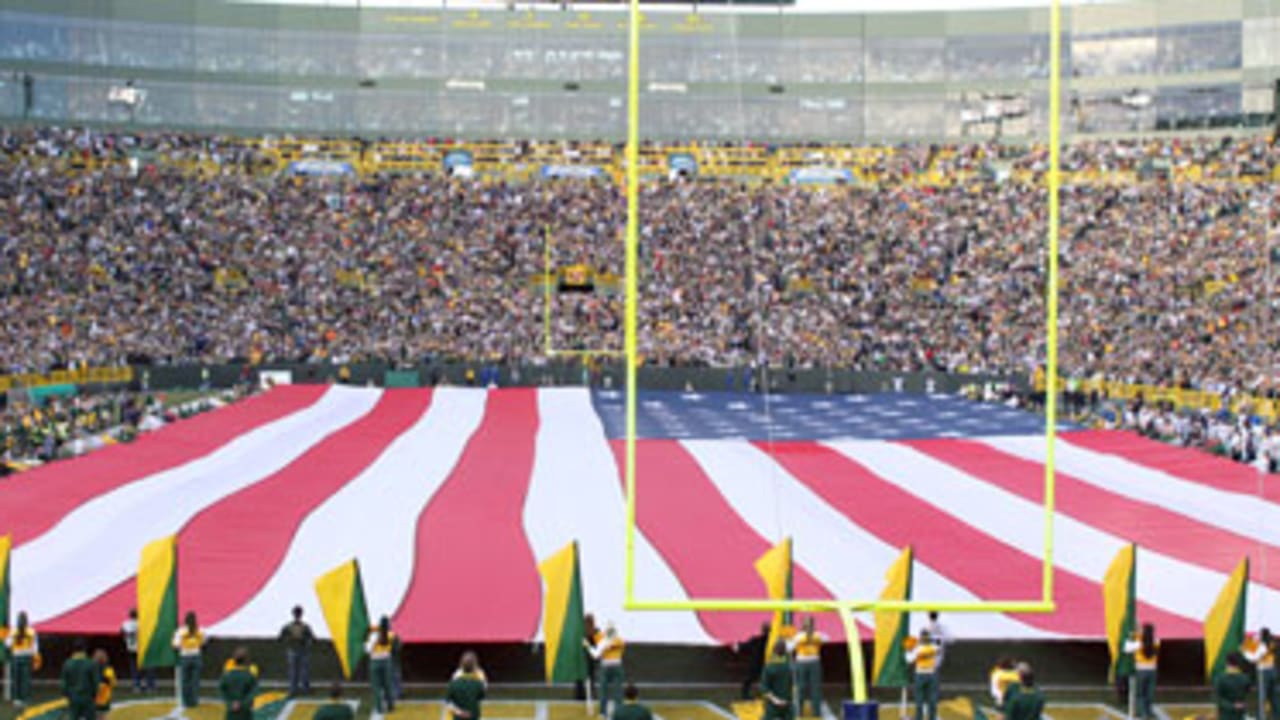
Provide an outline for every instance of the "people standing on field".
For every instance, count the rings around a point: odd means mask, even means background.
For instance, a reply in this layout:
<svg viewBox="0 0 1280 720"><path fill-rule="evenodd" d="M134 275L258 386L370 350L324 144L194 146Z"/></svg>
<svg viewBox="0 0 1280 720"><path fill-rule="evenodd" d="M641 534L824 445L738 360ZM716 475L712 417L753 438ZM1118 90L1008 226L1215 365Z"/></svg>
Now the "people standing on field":
<svg viewBox="0 0 1280 720"><path fill-rule="evenodd" d="M342 681L334 681L330 689L328 702L318 707L311 720L355 720L354 708L343 700L344 691Z"/></svg>
<svg viewBox="0 0 1280 720"><path fill-rule="evenodd" d="M445 704L454 720L481 720L481 706L487 691L487 678L479 665L475 651L465 651L462 656L458 668L452 676L446 689Z"/></svg>
<svg viewBox="0 0 1280 720"><path fill-rule="evenodd" d="M99 681L94 700L94 705L98 720L104 720L110 712L112 700L117 681L117 676L114 669L111 665L106 651L102 649L96 649L93 655L93 660L98 669Z"/></svg>
<svg viewBox="0 0 1280 720"><path fill-rule="evenodd" d="M792 669L787 650L787 646L785 640L777 640L774 645L761 677L761 691L763 703L763 713L762 720L793 720L794 714L792 695L794 687Z"/></svg>
<svg viewBox="0 0 1280 720"><path fill-rule="evenodd" d="M199 706L199 698L203 648L207 641L206 635L199 625L196 614L192 611L188 611L185 616L183 625L175 632L172 645L178 653L178 681L182 707L193 708Z"/></svg>
<svg viewBox="0 0 1280 720"><path fill-rule="evenodd" d="M285 645L288 680L288 693L291 698L310 693L310 653L315 637L310 625L302 620L303 610L300 605L292 608L292 620L283 626L279 634L279 640Z"/></svg>
<svg viewBox="0 0 1280 720"><path fill-rule="evenodd" d="M225 720L253 720L255 698L258 685L257 675L251 668L247 648L241 647L235 650L230 668L223 673L219 683L219 692L226 708Z"/></svg>
<svg viewBox="0 0 1280 720"><path fill-rule="evenodd" d="M62 695L68 704L68 720L95 720L95 698L98 692L101 678L99 666L88 656L87 643L83 638L76 638L73 642L73 653L63 664L60 678Z"/></svg>
<svg viewBox="0 0 1280 720"><path fill-rule="evenodd" d="M1018 667L1019 679L1018 683L1010 687L1006 693L1002 709L1004 720L1042 720L1045 703L1044 696L1036 685L1034 673L1030 665L1026 663L1020 663Z"/></svg>
<svg viewBox="0 0 1280 720"><path fill-rule="evenodd" d="M1123 647L1124 652L1134 656L1135 675L1132 680L1135 684L1134 694L1137 715L1144 720L1151 720L1154 716L1154 702L1157 674L1159 643L1155 636L1154 624L1147 623L1142 626L1140 636L1126 640Z"/></svg>
<svg viewBox="0 0 1280 720"><path fill-rule="evenodd" d="M651 710L639 702L639 692L637 686L629 682L624 689L624 702L614 712L614 720L655 720Z"/></svg>
<svg viewBox="0 0 1280 720"><path fill-rule="evenodd" d="M793 654L798 688L798 705L796 709L799 716L803 717L806 703L811 705L814 717L822 717L822 682L821 649L823 644L828 639L826 635L815 630L815 619L811 614L804 622L802 631L792 636L788 643L788 647Z"/></svg>
<svg viewBox="0 0 1280 720"><path fill-rule="evenodd" d="M1264 704L1270 707L1259 707L1259 717L1275 717L1280 707L1280 702L1277 702L1278 690L1276 679L1275 654L1275 639L1268 628L1263 627L1256 637L1251 636L1246 639L1241 648L1243 656L1256 667Z"/></svg>
<svg viewBox="0 0 1280 720"><path fill-rule="evenodd" d="M396 636L391 630L389 618L385 615L380 618L377 626L370 635L366 648L370 659L370 682L374 697L374 710L385 714L392 712L395 706L395 697L393 683L393 654Z"/></svg>
<svg viewBox="0 0 1280 720"><path fill-rule="evenodd" d="M135 607L129 610L128 616L121 626L121 635L126 651L127 661L134 694L144 690L152 693L155 689L155 673L153 668L140 668L138 662L138 632L137 611Z"/></svg>
<svg viewBox="0 0 1280 720"><path fill-rule="evenodd" d="M938 648L928 630L922 630L917 641L905 653L906 660L914 666L913 696L916 707L915 720L937 720L937 707L939 691L936 672L939 653Z"/></svg>
<svg viewBox="0 0 1280 720"><path fill-rule="evenodd" d="M30 700L32 689L32 676L39 663L40 655L38 633L30 626L26 611L22 611L17 614L14 627L4 641L8 650L10 669L11 696L15 704L23 706Z"/></svg>
<svg viewBox="0 0 1280 720"><path fill-rule="evenodd" d="M600 695L600 714L607 718L612 710L618 706L622 699L622 688L625 682L625 676L623 668L623 657L625 650L625 643L618 633L614 623L606 623L605 630L596 634L590 641L585 640L591 654L599 663L599 677L598 684Z"/></svg>

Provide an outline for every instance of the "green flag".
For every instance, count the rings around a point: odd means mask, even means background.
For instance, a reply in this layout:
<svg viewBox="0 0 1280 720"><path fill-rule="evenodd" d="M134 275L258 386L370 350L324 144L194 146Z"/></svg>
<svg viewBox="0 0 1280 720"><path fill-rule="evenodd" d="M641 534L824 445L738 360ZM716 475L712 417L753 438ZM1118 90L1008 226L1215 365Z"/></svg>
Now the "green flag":
<svg viewBox="0 0 1280 720"><path fill-rule="evenodd" d="M537 566L545 585L543 609L543 630L545 646L545 675L547 683L574 682L586 678L586 665L583 642L585 638L584 609L578 547L575 540L542 562Z"/></svg>
<svg viewBox="0 0 1280 720"><path fill-rule="evenodd" d="M358 560L351 559L316 579L315 590L338 657L344 678L349 679L363 657L370 629L370 623Z"/></svg>
<svg viewBox="0 0 1280 720"><path fill-rule="evenodd" d="M908 664L905 657L904 641L909 635L909 614L902 611L876 611L875 616L875 637L873 671L873 684L882 687L906 687L909 681ZM910 600L912 592L913 550L908 545L889 569L886 578L887 583L880 597L881 600L900 601Z"/></svg>
<svg viewBox="0 0 1280 720"><path fill-rule="evenodd" d="M1110 657L1108 678L1112 683L1116 678L1130 676L1134 670L1134 656L1124 652L1123 645L1136 631L1136 545L1130 543L1119 551L1106 572L1102 584L1107 643Z"/></svg>

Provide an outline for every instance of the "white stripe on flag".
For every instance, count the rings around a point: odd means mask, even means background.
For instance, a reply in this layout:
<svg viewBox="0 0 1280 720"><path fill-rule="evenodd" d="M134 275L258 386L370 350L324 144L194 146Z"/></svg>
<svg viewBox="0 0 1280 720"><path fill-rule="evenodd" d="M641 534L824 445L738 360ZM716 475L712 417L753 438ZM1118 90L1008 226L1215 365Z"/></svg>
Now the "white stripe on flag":
<svg viewBox="0 0 1280 720"><path fill-rule="evenodd" d="M579 388L554 388L538 390L539 427L532 477L523 513L525 531L536 558L541 561L574 539L579 540L585 609L596 613L599 621L614 620L624 636L651 642L714 644L693 613L623 612L624 590L624 500L617 466L602 425L591 404L589 392ZM637 593L647 598L683 600L687 595L663 559L637 528L634 560Z"/></svg>
<svg viewBox="0 0 1280 720"><path fill-rule="evenodd" d="M447 478L484 415L486 396L485 389L437 389L426 413L407 431L393 441L372 464L317 508L301 524L282 563L264 587L248 603L211 629L214 634L237 636L271 635L280 624L281 612L297 603L310 617L322 616L313 588L315 578L352 557L359 559L371 620L395 611L409 586L415 569L415 540L419 515Z"/></svg>
<svg viewBox="0 0 1280 720"><path fill-rule="evenodd" d="M367 413L379 399L380 391L334 387L312 406L242 435L211 454L166 471L139 480L95 498L72 511L46 533L14 551L13 582L15 607L29 608L35 621L53 617L84 604L134 575L139 554L147 542L179 531L195 514L238 491L256 483L287 466L316 443Z"/></svg>
<svg viewBox="0 0 1280 720"><path fill-rule="evenodd" d="M1041 557L1043 507L971 476L910 447L889 443L841 441L828 443L831 447L860 463L893 484L1028 555ZM1138 578L1139 599L1165 610L1197 621L1208 612L1227 575L1144 549ZM1087 525L1059 512L1055 524L1056 548L1055 561L1062 569L1100 583L1112 558L1127 541ZM1263 590L1256 596L1270 607L1280 609L1275 591Z"/></svg>
<svg viewBox="0 0 1280 720"><path fill-rule="evenodd" d="M735 511L759 534L773 544L789 533L793 538L794 559L841 599L870 599L880 595L886 571L902 551L855 524L792 475L763 450L746 441L710 440L706 441L681 441ZM947 621L958 636L973 637L1045 638L1052 635L1001 614L954 614ZM914 596L925 599L970 602L981 600L974 593L917 560L913 578Z"/></svg>
<svg viewBox="0 0 1280 720"><path fill-rule="evenodd" d="M1247 494L1228 492L1179 478L1118 456L1095 451L1072 444L1068 435L1059 437L1055 452L1056 467L1063 472L1107 491L1180 514L1202 523L1273 545L1280 545L1280 505ZM1004 452L1038 463L1044 463L1044 443L1042 438L1014 438L983 438L988 444Z"/></svg>

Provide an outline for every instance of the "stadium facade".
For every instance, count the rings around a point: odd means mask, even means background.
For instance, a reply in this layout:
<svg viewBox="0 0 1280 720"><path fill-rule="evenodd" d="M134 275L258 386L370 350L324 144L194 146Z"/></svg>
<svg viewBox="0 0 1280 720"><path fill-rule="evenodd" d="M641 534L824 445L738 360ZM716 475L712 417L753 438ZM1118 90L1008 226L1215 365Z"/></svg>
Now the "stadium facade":
<svg viewBox="0 0 1280 720"><path fill-rule="evenodd" d="M246 5L218 0L117 0L91 4L42 0L5 0L0 5L0 119L55 123L124 123L146 127L377 135L424 134L459 137L620 139L625 131L626 16L618 9L582 11L554 4L496 3L492 10ZM698 11L651 6L643 20L643 134L652 139L868 142L1002 136L1013 140L1042 134L1047 111L1048 13L1044 8L819 15L787 5L750 12ZM1074 134L1095 134L1271 126L1280 64L1280 3L1273 0L1149 0L1067 7L1065 129Z"/></svg>

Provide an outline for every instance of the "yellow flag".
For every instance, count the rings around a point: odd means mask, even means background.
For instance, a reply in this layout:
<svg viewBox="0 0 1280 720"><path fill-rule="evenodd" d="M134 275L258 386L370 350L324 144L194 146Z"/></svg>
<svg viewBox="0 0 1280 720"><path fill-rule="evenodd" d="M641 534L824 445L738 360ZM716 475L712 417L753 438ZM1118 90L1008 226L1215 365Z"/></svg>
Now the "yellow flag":
<svg viewBox="0 0 1280 720"><path fill-rule="evenodd" d="M768 597L773 600L788 600L793 597L792 560L792 539L787 537L761 556L755 563L755 569L764 581ZM786 611L775 613L771 624L769 636L765 651L766 660L770 655L774 645L779 637L783 627L792 625L792 612Z"/></svg>

